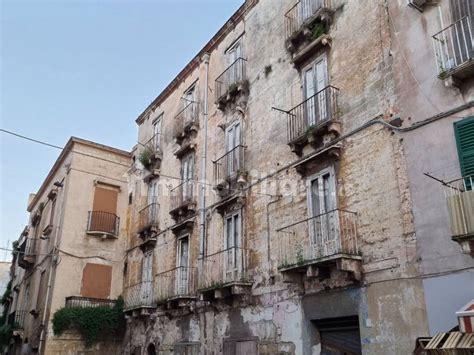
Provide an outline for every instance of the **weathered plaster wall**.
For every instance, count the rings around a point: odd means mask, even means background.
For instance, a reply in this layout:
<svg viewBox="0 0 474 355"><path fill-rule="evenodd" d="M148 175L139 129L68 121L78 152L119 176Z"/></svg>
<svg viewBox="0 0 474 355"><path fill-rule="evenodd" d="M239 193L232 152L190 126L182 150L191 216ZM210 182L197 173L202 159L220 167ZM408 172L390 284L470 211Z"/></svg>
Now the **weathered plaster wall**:
<svg viewBox="0 0 474 355"><path fill-rule="evenodd" d="M454 134L453 123L474 113L473 109L466 109L402 135L412 200L414 220L416 232L416 258L419 265L420 273L432 277L423 281L431 336L440 331L446 331L456 324L456 318L453 310L459 310L472 296L472 289L464 285L474 285L474 281L471 271L460 275L448 273L474 267L474 260L469 256L461 253L459 245L451 239L447 209L441 184L423 175L428 172L440 180L449 181L459 178L461 174ZM387 1L390 19L393 60L396 88L396 102L394 110L404 121L404 127L411 124L452 109L469 102L474 98L472 80L464 81L460 87L448 86L439 77L433 49L432 36L451 23L448 0L442 0L436 5L427 5L421 13L407 6L404 0ZM450 291L456 289L458 297L451 297ZM436 279L438 273L447 274Z"/></svg>

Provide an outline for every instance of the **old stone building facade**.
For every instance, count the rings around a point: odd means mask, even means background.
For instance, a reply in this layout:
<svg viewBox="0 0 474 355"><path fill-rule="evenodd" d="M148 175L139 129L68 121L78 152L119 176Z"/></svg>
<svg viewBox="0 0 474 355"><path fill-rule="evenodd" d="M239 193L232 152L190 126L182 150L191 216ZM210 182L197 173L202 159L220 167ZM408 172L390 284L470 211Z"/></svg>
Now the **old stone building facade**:
<svg viewBox="0 0 474 355"><path fill-rule="evenodd" d="M314 354L342 351L371 354L408 354L414 349L416 337L434 335L433 317L445 320L442 325L453 327L456 320L451 308L463 297L460 308L472 294L472 259L462 254L448 234L448 212L438 184L429 188L422 169L429 172L433 166L449 166L460 175L452 132L441 119L444 137L414 129L417 122L471 101L468 88L462 95L439 80L430 37L439 30L438 11L448 12L455 2L444 1L422 13L403 1L302 0L298 2L278 0L248 0L137 119L139 135L129 182L132 199L124 295L128 324L123 353L137 354ZM452 287L465 288L437 315L432 314L441 301L436 276L452 275ZM436 136L442 159L433 162L432 136ZM445 100L434 113L425 100ZM440 98L426 99L425 85ZM447 263L432 265L439 257L451 260Z"/></svg>
<svg viewBox="0 0 474 355"><path fill-rule="evenodd" d="M15 295L10 317L22 317L23 326L15 331L12 353L39 351L45 354L208 354L412 354L416 339L452 329L458 324L455 313L474 295L474 197L472 193L474 162L472 0L247 0L137 119L138 141L131 154L72 137L37 194L29 201L30 223L21 236L13 265ZM75 332L53 337L50 319L57 308L76 302L110 302L123 294L127 327L123 339L101 343L88 350ZM114 215L112 225L102 214Z"/></svg>
<svg viewBox="0 0 474 355"><path fill-rule="evenodd" d="M30 196L28 207L31 219L16 243L12 269L12 299L8 314L8 322L12 325L13 335L8 354L78 354L87 350L105 354L119 353L121 341L100 342L91 349L87 349L83 338L73 330L54 336L51 319L58 309L64 307L94 307L100 305L111 305L122 294L123 257L126 246L126 215L128 199L126 173L130 159L130 153L81 139L72 137L65 147L36 194Z"/></svg>

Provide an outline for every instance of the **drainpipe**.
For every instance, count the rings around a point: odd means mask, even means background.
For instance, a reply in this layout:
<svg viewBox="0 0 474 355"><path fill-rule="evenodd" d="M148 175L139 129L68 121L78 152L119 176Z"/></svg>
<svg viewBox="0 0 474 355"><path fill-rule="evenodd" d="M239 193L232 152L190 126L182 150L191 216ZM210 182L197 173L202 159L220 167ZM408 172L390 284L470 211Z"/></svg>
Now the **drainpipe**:
<svg viewBox="0 0 474 355"><path fill-rule="evenodd" d="M62 231L62 227L64 219L64 214L66 199L67 188L69 179L64 178L61 180L63 192L61 195L62 201L60 208L60 215L58 219L58 225L54 234L53 246L49 271L47 288L45 297L43 313L41 323L41 329L40 336L39 345L38 349L40 354L45 354L45 349L43 349L45 338L47 331L46 317L48 308L50 312L49 298L51 293L53 273L53 267L57 263L58 259L59 241L59 236ZM66 171L67 177L69 176L69 171ZM64 189L64 185L66 185L66 189Z"/></svg>
<svg viewBox="0 0 474 355"><path fill-rule="evenodd" d="M209 54L205 53L202 57L205 67L204 90L203 117L203 151L201 163L201 187L200 210L200 250L199 255L201 259L205 255L206 241L206 233L207 235L206 226L206 193L207 189L206 180L207 158L207 141L208 113L208 87L209 65Z"/></svg>

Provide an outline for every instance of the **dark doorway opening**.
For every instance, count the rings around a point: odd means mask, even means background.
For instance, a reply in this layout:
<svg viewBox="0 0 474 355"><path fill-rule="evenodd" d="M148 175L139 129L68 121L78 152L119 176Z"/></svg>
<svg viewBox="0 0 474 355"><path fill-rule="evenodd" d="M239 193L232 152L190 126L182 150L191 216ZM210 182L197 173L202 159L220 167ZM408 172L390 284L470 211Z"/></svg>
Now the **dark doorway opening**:
<svg viewBox="0 0 474 355"><path fill-rule="evenodd" d="M361 347L359 323L358 316L349 316L351 317L331 318L314 321L318 331L321 343L321 355L362 355Z"/></svg>

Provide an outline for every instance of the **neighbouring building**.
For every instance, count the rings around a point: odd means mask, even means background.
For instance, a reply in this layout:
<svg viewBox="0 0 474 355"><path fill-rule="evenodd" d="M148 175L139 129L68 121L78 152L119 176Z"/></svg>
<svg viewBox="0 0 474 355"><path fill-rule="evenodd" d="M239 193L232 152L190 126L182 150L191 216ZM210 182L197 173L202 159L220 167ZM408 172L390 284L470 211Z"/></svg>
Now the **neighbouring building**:
<svg viewBox="0 0 474 355"><path fill-rule="evenodd" d="M11 264L10 262L2 261L4 262L0 262L0 296L4 294L8 287L8 284L10 280L10 274ZM1 303L0 306L0 314L4 313L3 312L4 307Z"/></svg>
<svg viewBox="0 0 474 355"><path fill-rule="evenodd" d="M473 105L469 80L472 64L471 1L438 1L419 11L422 1L344 0L247 0L195 57L137 118L139 143L133 151L133 165L129 171L130 209L129 246L125 268L124 295L128 323L123 354L408 354L414 350L416 339L457 325L455 313L473 297L473 259L460 251L468 251L473 235L471 212L463 215L456 210L471 208L473 120L467 118ZM435 53L437 32L456 22L466 36L454 43L442 40L442 50L455 50L454 54ZM447 169L458 182L450 181L445 198L442 185L422 174ZM450 231L448 205L450 212L461 232Z"/></svg>
<svg viewBox="0 0 474 355"><path fill-rule="evenodd" d="M127 206L128 202L127 183L127 170L130 163L130 153L78 138L71 137L36 194L30 196L27 210L30 214L30 220L16 243L12 269L12 299L8 317L14 332L8 354L87 354L113 354L119 351L121 340L100 342L87 350L81 337L74 329L58 336L53 335L51 320L56 311L63 307L80 307L113 306L115 301L122 293L123 281L123 258L126 246Z"/></svg>
<svg viewBox="0 0 474 355"><path fill-rule="evenodd" d="M411 1L416 4L422 3L421 7L407 6L405 1L388 1L387 15L390 24L397 113L404 121L400 136L403 140L416 236L416 256L419 277L422 281L429 332L425 333L432 336L441 331L448 331L457 325L456 311L474 297L474 196L473 186L474 178L474 66L473 32L474 0Z"/></svg>

